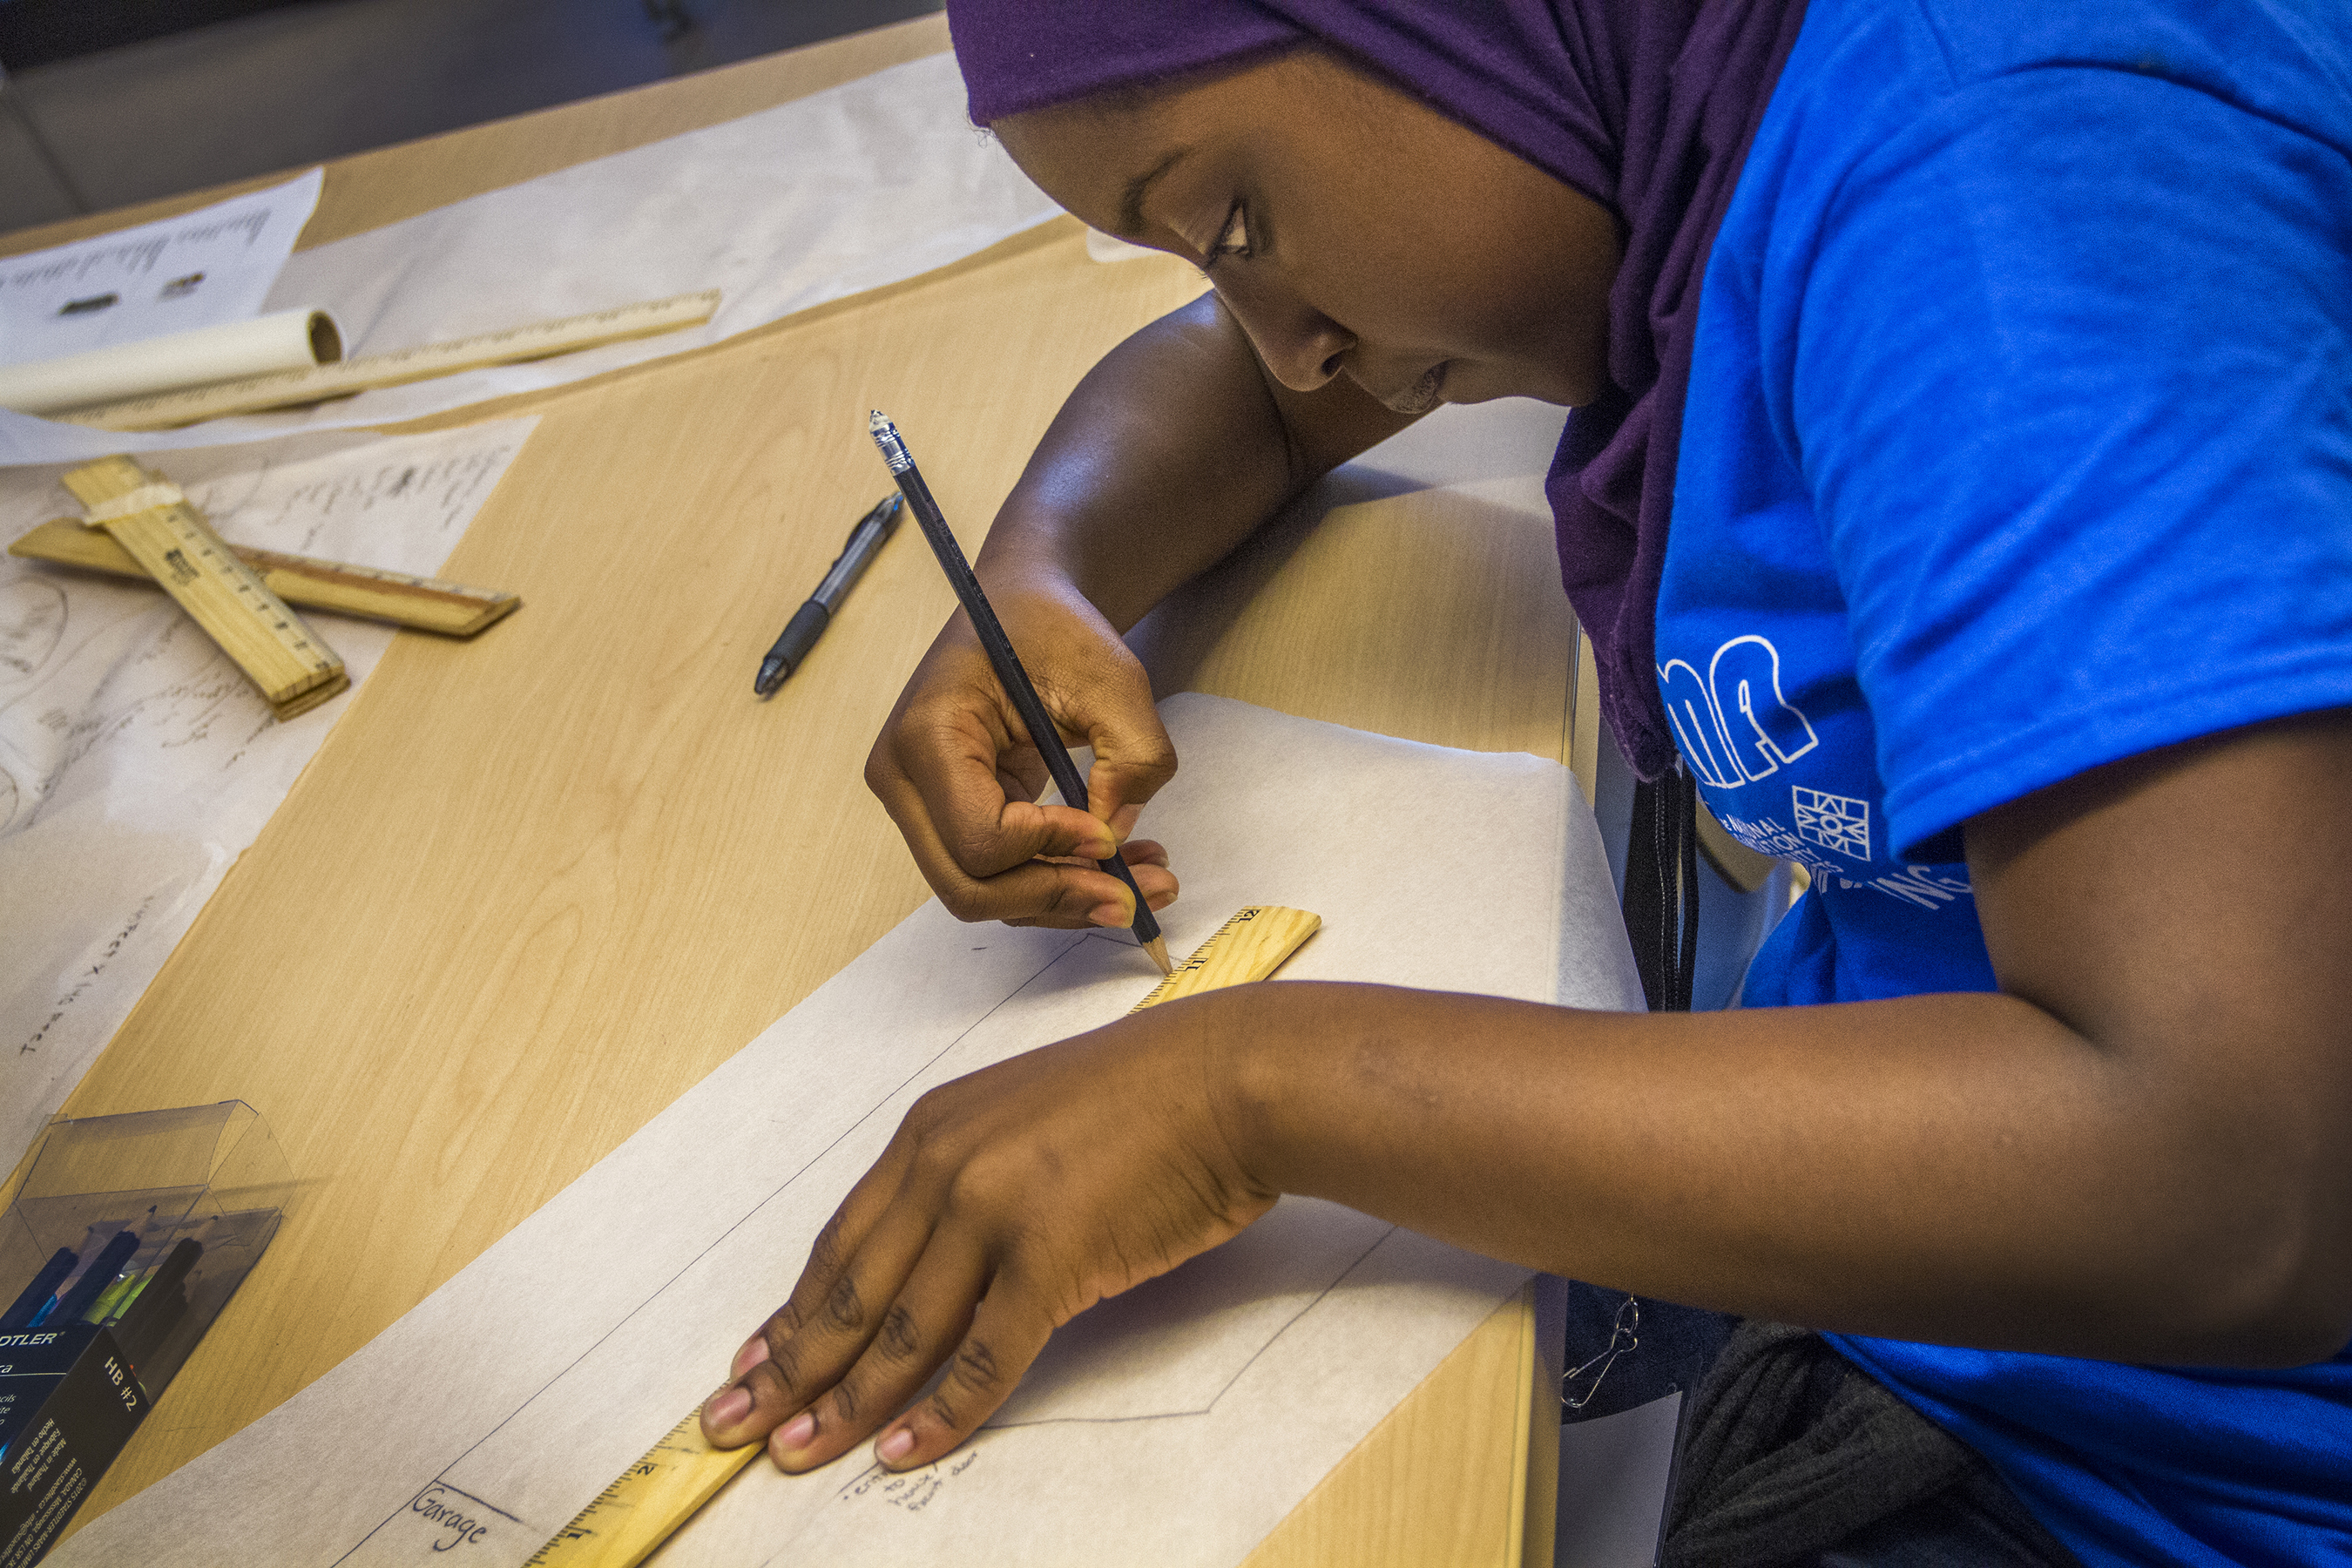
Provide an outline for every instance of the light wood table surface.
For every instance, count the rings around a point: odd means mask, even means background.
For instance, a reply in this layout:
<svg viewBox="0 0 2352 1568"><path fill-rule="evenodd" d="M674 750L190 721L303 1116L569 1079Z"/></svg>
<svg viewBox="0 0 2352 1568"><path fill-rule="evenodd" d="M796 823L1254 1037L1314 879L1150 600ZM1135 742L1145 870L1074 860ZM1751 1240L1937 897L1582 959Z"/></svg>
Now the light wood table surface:
<svg viewBox="0 0 2352 1568"><path fill-rule="evenodd" d="M1103 351L1203 286L1178 261L1089 262L1076 225L1062 219L954 266L663 362L403 426L426 429L530 411L542 422L447 563L446 576L520 591L524 610L469 644L403 633L68 1104L76 1117L243 1098L267 1116L304 1188L286 1228L82 1512L85 1521L263 1415L366 1342L919 906L927 891L859 771L870 737L954 601L928 553L907 542L882 553L805 668L766 704L749 690L759 656L887 479L864 433L866 408L887 407L918 442L943 506L971 550L1061 400ZM1414 740L1589 760L1593 704L1574 702L1575 636L1545 529L1449 512L1451 492L1423 492L1287 520L1146 625L1147 658L1163 691L1195 689ZM1539 1329L1531 1297L1501 1308L1257 1550L1252 1563L1549 1563L1557 1326ZM946 47L935 17L331 164L306 247L633 145L747 113ZM4 255L180 211L227 194L218 190L0 238Z"/></svg>

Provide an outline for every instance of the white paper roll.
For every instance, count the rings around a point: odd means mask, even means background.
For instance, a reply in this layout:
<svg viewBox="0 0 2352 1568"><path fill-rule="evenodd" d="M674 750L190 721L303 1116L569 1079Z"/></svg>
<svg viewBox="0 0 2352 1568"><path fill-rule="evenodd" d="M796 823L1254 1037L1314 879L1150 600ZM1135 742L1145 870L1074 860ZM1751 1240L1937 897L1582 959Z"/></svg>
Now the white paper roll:
<svg viewBox="0 0 2352 1568"><path fill-rule="evenodd" d="M299 309L55 359L0 367L0 405L31 415L51 414L91 405L333 362L341 358L341 334L324 311Z"/></svg>

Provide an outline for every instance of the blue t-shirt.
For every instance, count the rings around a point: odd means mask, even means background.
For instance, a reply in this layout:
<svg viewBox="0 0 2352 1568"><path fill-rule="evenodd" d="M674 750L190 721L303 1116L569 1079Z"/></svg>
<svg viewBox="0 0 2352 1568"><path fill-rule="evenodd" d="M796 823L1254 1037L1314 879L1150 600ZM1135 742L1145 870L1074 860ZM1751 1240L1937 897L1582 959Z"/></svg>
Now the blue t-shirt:
<svg viewBox="0 0 2352 1568"><path fill-rule="evenodd" d="M2107 762L2259 720L2352 703L2352 13L2342 0L1814 0L1743 170L1706 269L1656 631L1661 683L1682 751L1715 815L1750 846L1807 864L1813 887L1759 953L1743 996L1751 1007L1994 987L1957 830L1971 816ZM2352 1356L2285 1373L2168 1369L1839 1336L1837 1347L1979 1451L2085 1563L2352 1562Z"/></svg>

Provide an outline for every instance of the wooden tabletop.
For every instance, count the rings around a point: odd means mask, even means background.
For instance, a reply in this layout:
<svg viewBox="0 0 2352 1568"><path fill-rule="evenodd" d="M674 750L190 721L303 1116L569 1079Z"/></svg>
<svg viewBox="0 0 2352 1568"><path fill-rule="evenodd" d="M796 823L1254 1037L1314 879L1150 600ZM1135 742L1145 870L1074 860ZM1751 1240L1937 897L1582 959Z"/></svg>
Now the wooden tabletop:
<svg viewBox="0 0 2352 1568"><path fill-rule="evenodd" d="M803 670L764 704L748 690L761 653L884 481L863 432L866 408L884 405L922 439L926 470L971 550L1067 391L1105 350L1203 286L1178 261L1089 262L1076 223L1061 219L949 268L653 364L404 426L431 428L530 411L542 422L446 564L446 576L520 590L526 608L471 643L402 634L68 1104L75 1117L244 1098L268 1119L304 1190L271 1249L82 1511L88 1519L266 1413L366 1342L919 906L927 890L859 772L869 742L953 598L924 552L884 552ZM1543 527L1448 531L1444 491L1358 506L1215 574L1150 650L1162 689L1196 689L1412 739L1569 758L1592 737L1572 722L1573 630ZM1252 1562L1549 1562L1552 1347L1524 1302L1502 1308L1260 1548ZM308 247L645 142L758 110L946 46L937 17L330 164ZM216 191L5 237L4 254L197 205ZM1403 647L1380 605L1401 593L1448 606Z"/></svg>

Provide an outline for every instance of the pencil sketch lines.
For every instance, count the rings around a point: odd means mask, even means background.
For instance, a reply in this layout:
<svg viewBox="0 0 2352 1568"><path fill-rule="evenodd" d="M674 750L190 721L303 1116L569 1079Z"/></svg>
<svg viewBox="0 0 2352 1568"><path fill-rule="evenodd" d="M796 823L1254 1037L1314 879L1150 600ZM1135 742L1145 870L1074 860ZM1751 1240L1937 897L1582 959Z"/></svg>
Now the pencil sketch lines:
<svg viewBox="0 0 2352 1568"><path fill-rule="evenodd" d="M908 1086L921 1078L992 1017L1013 1001L1092 934L1078 932L1014 989L909 1073L892 1089L820 1149L813 1152L762 1200L732 1222L675 1271L668 1280L590 1344L576 1358L532 1394L532 1400L552 1388L643 1314L652 1310L679 1280L705 1258L723 1246L770 1205L784 1194L814 1166L891 1103ZM526 1409L531 1400L527 1400L455 1458L443 1474L493 1438Z"/></svg>
<svg viewBox="0 0 2352 1568"><path fill-rule="evenodd" d="M69 613L64 587L55 583L26 577L0 584L0 682L14 684L31 679L47 662L64 635Z"/></svg>
<svg viewBox="0 0 2352 1568"><path fill-rule="evenodd" d="M821 1136L784 1156L739 1214L709 1215L709 1231L683 1244L658 1278L583 1326L580 1349L456 1443L431 1479L520 1519L552 1510L531 1479L546 1463L537 1449L568 1424L601 1422L609 1405L602 1385L672 1358L702 1327L680 1336L717 1275L764 1274L813 1233L830 1200L831 1184L870 1157L892 1118L926 1085L1066 1034L1103 1013L1103 990L1129 978L1134 949L1117 934L1037 933L1027 961L969 1004L971 1010L864 1086ZM1287 1199L1233 1241L1085 1311L1062 1327L988 1428L1190 1419L1208 1414L1295 1325L1348 1285L1395 1229L1388 1223L1314 1200ZM910 1512L925 1509L966 1455L923 1477L854 1479L842 1496ZM392 1563L421 1552L412 1502L422 1491L370 1527L339 1562ZM856 1036L814 1035L809 1045L821 1053L860 1049Z"/></svg>
<svg viewBox="0 0 2352 1568"><path fill-rule="evenodd" d="M1259 1312L1255 1336L1234 1334L1228 1325L1215 1323L1220 1338L1236 1340L1209 1369L1213 1387L1185 1389L1160 1369L1140 1381L1130 1374L1112 1402L1087 1402L1083 1385L1088 1379L1073 1365L1082 1360L1107 1359L1087 1352L1144 1338L1170 1319L1186 1319L1196 1332L1212 1328L1215 1315L1183 1299L1186 1270L1216 1271L1229 1283L1258 1277L1255 1264L1237 1264L1247 1234L1119 1297L1107 1299L1058 1331L1028 1375L1036 1382L1081 1384L1077 1390L1055 1388L1040 1401L1024 1402L1021 1388L982 1428L989 1430L1070 1423L1113 1424L1206 1415L1281 1337L1344 1283L1395 1230L1393 1226L1375 1225L1370 1240L1340 1259L1342 1266L1309 1295L1270 1300L1271 1312ZM1180 1337L1177 1344L1160 1346L1160 1360L1176 1363L1180 1377L1188 1349ZM1120 1306L1148 1301L1147 1316L1163 1322L1139 1321ZM1023 1409L1043 1409L1041 1414L1023 1415ZM1152 1408L1118 1408L1138 1403Z"/></svg>

